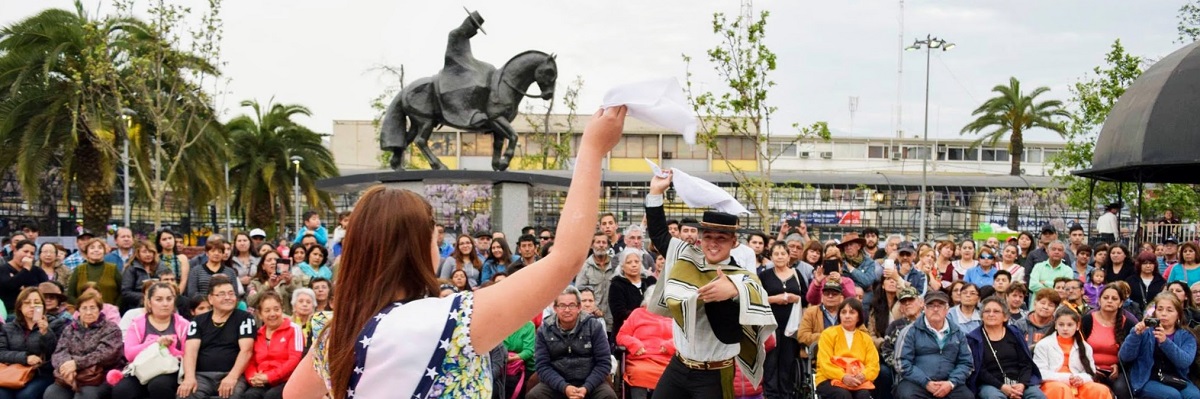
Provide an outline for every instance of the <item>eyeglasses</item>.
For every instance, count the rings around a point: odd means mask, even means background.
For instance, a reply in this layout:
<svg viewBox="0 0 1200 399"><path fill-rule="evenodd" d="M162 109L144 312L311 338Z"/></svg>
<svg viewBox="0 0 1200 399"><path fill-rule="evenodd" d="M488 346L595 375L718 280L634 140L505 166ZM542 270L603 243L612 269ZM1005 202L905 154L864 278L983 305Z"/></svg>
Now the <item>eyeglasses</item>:
<svg viewBox="0 0 1200 399"><path fill-rule="evenodd" d="M555 308L561 310L575 310L580 308L580 305L576 304L562 304L558 305L555 305Z"/></svg>
<svg viewBox="0 0 1200 399"><path fill-rule="evenodd" d="M552 240L554 238L550 236L541 236L540 239L544 241Z"/></svg>
<svg viewBox="0 0 1200 399"><path fill-rule="evenodd" d="M992 255L982 255L984 256L980 256L980 259L994 260L996 258Z"/></svg>

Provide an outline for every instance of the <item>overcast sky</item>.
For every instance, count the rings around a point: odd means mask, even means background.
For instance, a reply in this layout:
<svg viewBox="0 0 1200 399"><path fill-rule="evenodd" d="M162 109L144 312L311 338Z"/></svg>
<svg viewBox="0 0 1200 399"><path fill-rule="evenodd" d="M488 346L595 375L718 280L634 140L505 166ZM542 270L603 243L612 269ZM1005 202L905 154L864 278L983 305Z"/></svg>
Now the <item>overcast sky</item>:
<svg viewBox="0 0 1200 399"><path fill-rule="evenodd" d="M317 131L330 132L333 120L371 119L370 101L390 82L371 70L378 65L404 65L409 81L436 73L441 66L447 31L462 23L465 7L481 12L487 33L471 40L477 58L498 66L522 50L537 49L558 54L559 95L577 74L585 79L581 113L592 112L608 87L631 81L666 76L684 79L685 67L680 54L694 55L692 68L698 83L714 91L722 88L703 52L718 42L710 30L713 11L737 15L740 3L731 0L581 1L542 0L520 1L387 1L237 0L224 3L225 38L223 52L229 94L222 99L226 119L243 111L236 106L243 98L302 104L312 108L313 117L302 121ZM896 134L898 101L902 109L901 126L909 137L922 132L925 73L925 52L903 52L903 78L897 76L899 49L930 33L958 44L950 52L934 52L931 65L930 137L956 137L976 106L990 96L989 89L1015 75L1028 88L1045 85L1052 89L1048 96L1068 100L1067 87L1100 63L1113 40L1120 38L1131 53L1160 59L1182 45L1175 43L1176 12L1184 0L1085 0L905 1L901 41L900 2L879 0L795 1L756 1L756 10L770 10L766 42L780 56L769 101L780 108L771 121L775 133L787 133L794 122L828 121L837 135L884 137ZM73 8L70 0L0 0L0 24L7 25L49 7ZM109 1L84 0L86 8L107 13ZM851 125L849 97L858 97L858 108ZM1032 139L1048 140L1054 135L1034 133Z"/></svg>

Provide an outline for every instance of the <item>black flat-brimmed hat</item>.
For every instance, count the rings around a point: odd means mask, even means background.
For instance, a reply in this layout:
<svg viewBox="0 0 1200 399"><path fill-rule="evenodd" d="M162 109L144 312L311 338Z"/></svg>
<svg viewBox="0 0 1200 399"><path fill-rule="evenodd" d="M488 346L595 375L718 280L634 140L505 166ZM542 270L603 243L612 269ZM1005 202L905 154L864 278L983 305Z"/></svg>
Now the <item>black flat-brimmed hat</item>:
<svg viewBox="0 0 1200 399"><path fill-rule="evenodd" d="M739 228L739 220L738 216L728 213L713 211L706 211L703 215L702 220L698 223L686 223L682 225L696 228L701 232L706 231L716 231L734 233L743 233L746 231Z"/></svg>

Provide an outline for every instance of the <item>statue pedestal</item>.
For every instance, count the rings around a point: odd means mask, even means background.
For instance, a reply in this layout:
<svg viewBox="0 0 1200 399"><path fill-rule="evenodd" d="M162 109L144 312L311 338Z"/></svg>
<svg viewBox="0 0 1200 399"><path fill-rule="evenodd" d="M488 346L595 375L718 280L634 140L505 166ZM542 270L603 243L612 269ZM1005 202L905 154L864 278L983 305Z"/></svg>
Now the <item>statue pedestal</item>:
<svg viewBox="0 0 1200 399"><path fill-rule="evenodd" d="M318 181L318 188L325 191L337 193L361 192L374 185L380 184L393 188L403 188L425 196L427 185L458 184L491 185L490 212L490 230L503 232L508 239L510 245L514 245L522 227L531 226L530 199L534 186L555 188L565 190L570 186L570 171L534 172L536 173L459 170L416 170L414 171L391 171L343 176ZM467 235L475 231L466 231Z"/></svg>
<svg viewBox="0 0 1200 399"><path fill-rule="evenodd" d="M530 184L507 182L494 183L492 190L493 196L492 201L491 226L494 231L499 231L504 233L510 245L515 244L523 226L529 226L530 219L529 214Z"/></svg>

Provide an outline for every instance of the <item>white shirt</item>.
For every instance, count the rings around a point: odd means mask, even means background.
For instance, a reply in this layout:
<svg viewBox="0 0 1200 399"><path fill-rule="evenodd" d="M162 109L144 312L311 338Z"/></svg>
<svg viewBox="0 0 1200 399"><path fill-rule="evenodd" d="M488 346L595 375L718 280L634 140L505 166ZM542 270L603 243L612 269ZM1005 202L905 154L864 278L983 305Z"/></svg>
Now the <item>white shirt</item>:
<svg viewBox="0 0 1200 399"><path fill-rule="evenodd" d="M731 250L730 255L738 265L749 272L757 274L756 265L756 256L751 248L747 245L739 244Z"/></svg>
<svg viewBox="0 0 1200 399"><path fill-rule="evenodd" d="M944 340L946 336L950 331L949 327L950 319L943 321L943 328L939 330L935 328L929 323L928 319L924 319L926 326L931 330L935 332L939 341Z"/></svg>
<svg viewBox="0 0 1200 399"><path fill-rule="evenodd" d="M852 348L854 339L855 331L844 330L846 328L842 328L843 332L847 345L848 348Z"/></svg>
<svg viewBox="0 0 1200 399"><path fill-rule="evenodd" d="M1116 214L1110 212L1106 212L1098 218L1097 225L1097 229L1100 234L1112 234L1117 235L1119 232L1119 228Z"/></svg>

